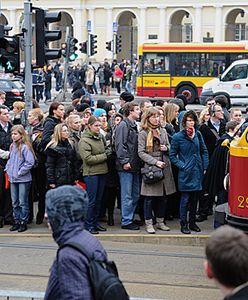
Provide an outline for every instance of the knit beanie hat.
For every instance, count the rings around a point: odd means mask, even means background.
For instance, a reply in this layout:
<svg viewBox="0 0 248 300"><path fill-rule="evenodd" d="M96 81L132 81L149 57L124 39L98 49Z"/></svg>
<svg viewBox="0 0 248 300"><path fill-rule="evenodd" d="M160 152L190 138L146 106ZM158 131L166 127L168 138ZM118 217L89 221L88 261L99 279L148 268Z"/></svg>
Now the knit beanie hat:
<svg viewBox="0 0 248 300"><path fill-rule="evenodd" d="M127 102L130 102L134 100L134 97L131 93L127 92L123 92L120 94L120 98Z"/></svg>
<svg viewBox="0 0 248 300"><path fill-rule="evenodd" d="M104 106L107 102L106 100L102 99L98 100L97 101L97 108L103 108Z"/></svg>
<svg viewBox="0 0 248 300"><path fill-rule="evenodd" d="M104 109L100 108L96 108L93 113L93 116L97 117L97 118L101 116L102 114L106 114L106 111Z"/></svg>
<svg viewBox="0 0 248 300"><path fill-rule="evenodd" d="M76 106L76 110L79 112L83 112L88 108L90 108L90 105L86 103L81 103L83 104L79 104Z"/></svg>

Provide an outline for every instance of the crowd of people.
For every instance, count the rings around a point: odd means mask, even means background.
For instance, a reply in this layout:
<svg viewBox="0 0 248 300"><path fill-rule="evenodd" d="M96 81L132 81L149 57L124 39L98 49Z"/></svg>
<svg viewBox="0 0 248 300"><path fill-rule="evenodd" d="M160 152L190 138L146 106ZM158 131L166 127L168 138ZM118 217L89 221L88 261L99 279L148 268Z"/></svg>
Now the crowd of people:
<svg viewBox="0 0 248 300"><path fill-rule="evenodd" d="M183 94L166 101L158 100L155 104L148 100L136 101L130 92L121 92L120 97L120 110L111 102L99 100L94 104L91 95L81 83L77 82L73 87L72 101L70 106L66 107L60 102L52 102L46 114L39 108L30 109L28 116L24 116L24 107L18 103L14 103L14 117L10 121L10 113L3 100L0 109L0 227L11 223L10 230L21 232L27 230L27 224L33 221L33 202L38 201L38 212L36 216L36 224L42 224L45 216L45 195L47 191L64 185L78 185L86 190L89 198L85 227L92 235L107 230L101 222L106 221L109 226L115 225L114 210L120 209L122 229L137 230L144 224L148 233L153 234L158 230L169 231L168 220L179 217L181 233L188 234L201 231L197 223L204 221L212 214L214 206L227 202L227 193L222 182L228 171L228 148L221 143L228 138L229 142L243 132L248 124L248 118L243 120L241 110L237 108L226 109L227 101L223 95L208 99L205 108L198 114L194 111L186 111L187 100ZM137 220L135 214L140 215Z"/></svg>
<svg viewBox="0 0 248 300"><path fill-rule="evenodd" d="M118 63L115 59L110 65L107 59L105 61L97 66L93 65L91 61L82 65L79 64L68 67L68 79L69 87L73 88L74 84L79 81L80 81L89 94L98 94L110 96L110 88L116 88L116 94L120 95L121 90L134 94L136 89L136 78L138 70L138 61L136 58L133 63L123 59L121 63ZM39 68L33 69L32 76L33 95L35 100L38 102L41 100L49 101L52 97L51 91L52 89L52 78L55 77L55 90L58 92L63 89L64 79L64 67L59 61L54 66L48 65L43 68Z"/></svg>

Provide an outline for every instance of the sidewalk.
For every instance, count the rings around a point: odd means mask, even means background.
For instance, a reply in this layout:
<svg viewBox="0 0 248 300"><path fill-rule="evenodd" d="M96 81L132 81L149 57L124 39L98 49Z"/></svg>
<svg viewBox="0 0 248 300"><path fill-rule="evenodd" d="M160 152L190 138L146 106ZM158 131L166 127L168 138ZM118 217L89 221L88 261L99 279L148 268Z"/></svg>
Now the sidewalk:
<svg viewBox="0 0 248 300"><path fill-rule="evenodd" d="M107 232L102 232L95 236L100 240L117 242L136 243L170 244L173 245L196 246L204 246L209 236L213 230L213 216L210 216L207 221L201 223L197 223L202 231L199 233L192 233L188 235L182 234L180 230L179 220L168 221L167 224L172 230L166 232L157 229L156 234L148 234L145 229L144 225L140 227L139 231L125 230L121 229L120 220L120 216L119 211L120 210L116 209L115 214L115 226L108 226L106 223L102 222L101 225L107 228ZM46 223L37 226L34 222L28 225L28 229L25 233L11 232L9 230L10 226L7 225L0 229L0 236L17 237L47 237L51 236L51 232L48 228Z"/></svg>

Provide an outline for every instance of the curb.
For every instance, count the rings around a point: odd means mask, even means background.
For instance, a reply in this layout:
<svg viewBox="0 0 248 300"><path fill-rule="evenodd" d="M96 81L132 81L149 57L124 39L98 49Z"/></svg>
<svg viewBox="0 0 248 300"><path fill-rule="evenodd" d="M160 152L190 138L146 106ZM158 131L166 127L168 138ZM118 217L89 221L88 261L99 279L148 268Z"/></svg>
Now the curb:
<svg viewBox="0 0 248 300"><path fill-rule="evenodd" d="M115 242L134 243L158 244L174 245L193 246L205 246L206 243L210 236L210 235L200 234L202 235L196 234L189 235L173 234L166 235L158 234L153 235L141 234L100 234L95 236L101 241ZM0 237L23 237L21 238L35 237L39 238L48 237L52 238L52 234L41 233L17 234L1 233Z"/></svg>

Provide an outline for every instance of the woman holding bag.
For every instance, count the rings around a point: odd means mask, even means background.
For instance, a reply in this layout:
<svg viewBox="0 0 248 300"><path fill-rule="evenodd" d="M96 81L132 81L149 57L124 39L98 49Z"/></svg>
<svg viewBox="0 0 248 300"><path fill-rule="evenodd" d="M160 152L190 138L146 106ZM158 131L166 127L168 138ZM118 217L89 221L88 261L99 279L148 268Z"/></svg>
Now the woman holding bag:
<svg viewBox="0 0 248 300"><path fill-rule="evenodd" d="M141 195L145 196L144 201L144 213L146 228L147 232L151 234L155 233L155 230L153 226L152 213L152 209L157 220L157 229L167 231L171 229L164 224L165 206L165 202L166 196L175 192L175 185L171 169L171 165L168 156L170 147L166 130L161 127L159 109L152 107L145 112L141 121L141 130L138 139L138 154L144 163L144 170L149 166L155 166L163 170L163 179L153 183L146 183L142 177Z"/></svg>

